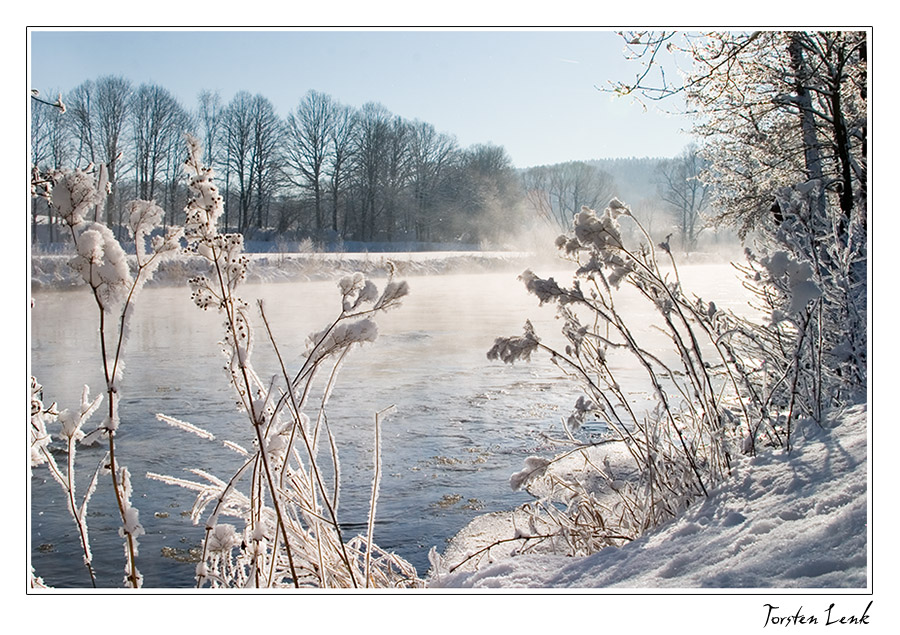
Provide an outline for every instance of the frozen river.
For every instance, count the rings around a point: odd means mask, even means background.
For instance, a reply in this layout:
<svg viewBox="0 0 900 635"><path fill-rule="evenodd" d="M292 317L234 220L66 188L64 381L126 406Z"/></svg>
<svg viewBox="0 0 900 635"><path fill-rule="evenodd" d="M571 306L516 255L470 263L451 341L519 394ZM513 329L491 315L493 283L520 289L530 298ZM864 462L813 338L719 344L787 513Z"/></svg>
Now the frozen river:
<svg viewBox="0 0 900 635"><path fill-rule="evenodd" d="M372 470L373 413L393 404L398 410L382 426L382 480L375 536L377 544L410 560L424 576L430 547L444 548L447 540L480 513L508 510L529 499L527 494L510 490L509 475L519 470L526 455L550 452L541 435L566 415L579 393L545 358L514 366L488 361L485 354L497 336L519 334L525 319L531 319L541 337L552 342L560 327L551 308L541 307L516 279L518 271L418 276L408 278L411 290L402 307L378 318L380 335L376 342L354 351L343 369L330 403L329 420L339 444L343 479L339 515L347 536L364 532ZM194 501L191 492L144 478L149 471L187 477L186 468L201 468L226 478L236 469L235 456L218 442L227 439L249 447L252 433L245 416L236 410L217 343L221 336L220 316L193 306L188 288L146 288L139 304L126 356L117 457L134 475L134 501L147 534L141 538L139 565L147 587L181 587L193 585L192 549L199 547L202 527L193 527L187 515ZM95 393L102 389L96 309L88 293L82 290L35 292L32 313L32 372L44 387L45 402L57 401L60 408L76 408L84 383ZM67 515L60 487L38 467L31 480L32 549L35 572L53 586L89 586L71 519ZM239 292L245 300L263 299L270 322L291 368L298 368L308 333L322 329L337 313L340 298L334 281L245 285ZM95 493L88 518L96 569L101 586L121 586L124 561L108 476ZM723 307L744 302L739 282L729 264L686 266L682 273L689 287ZM216 442L203 441L156 420L159 412L202 426L217 435ZM260 336L254 363L261 375L278 373ZM105 452L99 448L78 451L85 477ZM556 273L557 280L568 281L569 275Z"/></svg>

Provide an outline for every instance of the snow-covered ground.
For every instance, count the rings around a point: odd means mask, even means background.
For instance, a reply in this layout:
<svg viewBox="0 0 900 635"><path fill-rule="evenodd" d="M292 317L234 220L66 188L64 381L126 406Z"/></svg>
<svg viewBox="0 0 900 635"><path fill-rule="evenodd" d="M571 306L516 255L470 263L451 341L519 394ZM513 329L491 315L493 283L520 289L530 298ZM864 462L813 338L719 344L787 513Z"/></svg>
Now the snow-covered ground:
<svg viewBox="0 0 900 635"><path fill-rule="evenodd" d="M806 421L790 454L782 450L762 452L756 457L744 457L735 465L732 478L710 493L710 497L694 504L681 517L620 548L607 548L591 556L578 558L544 555L522 555L496 558L490 563L482 563L476 571L459 571L430 580L430 587L504 588L633 589L856 589L864 592L869 585L869 545L867 407L863 405L832 413L823 426ZM507 516L493 517L500 527L513 527ZM477 539L491 519L481 519L482 526L471 534Z"/></svg>

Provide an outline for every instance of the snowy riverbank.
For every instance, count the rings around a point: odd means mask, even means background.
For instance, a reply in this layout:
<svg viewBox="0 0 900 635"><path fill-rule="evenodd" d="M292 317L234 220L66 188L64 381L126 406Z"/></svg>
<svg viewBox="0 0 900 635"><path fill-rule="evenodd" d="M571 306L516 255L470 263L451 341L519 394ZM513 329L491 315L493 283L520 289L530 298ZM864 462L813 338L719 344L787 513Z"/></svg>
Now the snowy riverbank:
<svg viewBox="0 0 900 635"><path fill-rule="evenodd" d="M861 405L830 414L823 427L806 421L790 455L781 450L764 452L755 457L743 457L735 466L732 478L671 522L620 548L609 548L580 559L545 555L522 555L498 558L474 571L461 571L431 579L430 587L506 588L743 589L865 589L869 584L869 545L867 406ZM496 523L512 526L507 517L500 516Z"/></svg>
<svg viewBox="0 0 900 635"><path fill-rule="evenodd" d="M392 271L399 276L411 276L450 273L471 273L511 268L521 270L534 264L535 255L524 252L446 252L322 253L249 253L248 283L321 280L358 272L374 277L385 276ZM31 257L31 289L68 288L80 283L79 275L68 265L70 255L40 254ZM208 273L208 261L201 258L188 256L167 261L162 264L150 284L167 285L182 285L191 276Z"/></svg>

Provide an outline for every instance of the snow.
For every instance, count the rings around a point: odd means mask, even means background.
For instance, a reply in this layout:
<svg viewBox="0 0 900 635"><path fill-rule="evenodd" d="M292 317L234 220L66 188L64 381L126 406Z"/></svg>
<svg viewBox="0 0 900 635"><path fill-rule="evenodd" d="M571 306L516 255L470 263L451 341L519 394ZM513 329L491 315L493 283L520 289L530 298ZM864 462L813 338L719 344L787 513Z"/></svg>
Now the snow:
<svg viewBox="0 0 900 635"><path fill-rule="evenodd" d="M496 558L490 563L483 561L477 570L459 571L428 580L431 588L508 589L539 588L592 589L856 589L863 592L870 586L868 480L867 406L859 405L831 413L822 426L807 420L798 431L798 442L789 454L782 450L761 451L756 457L743 457L735 464L732 477L703 500L696 502L679 518L619 548L607 548L587 557L575 558L542 554L527 554ZM478 537L512 535L514 523L508 514L478 518L477 527L462 531L464 544L452 544L444 556L451 565L454 555L476 550Z"/></svg>

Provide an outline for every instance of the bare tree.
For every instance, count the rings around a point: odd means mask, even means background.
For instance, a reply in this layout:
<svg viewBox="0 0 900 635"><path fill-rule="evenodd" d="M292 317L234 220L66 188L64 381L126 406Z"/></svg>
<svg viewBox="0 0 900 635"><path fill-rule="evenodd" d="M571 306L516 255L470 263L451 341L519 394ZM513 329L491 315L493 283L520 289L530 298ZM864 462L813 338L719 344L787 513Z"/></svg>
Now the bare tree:
<svg viewBox="0 0 900 635"><path fill-rule="evenodd" d="M411 216L407 221L407 226L414 228L416 240L429 240L431 225L434 221L433 212L440 203L438 195L442 181L447 178L450 169L459 152L455 138L437 132L433 125L425 122L417 121L412 124L409 147L411 163L411 181L413 204L409 211Z"/></svg>
<svg viewBox="0 0 900 635"><path fill-rule="evenodd" d="M69 158L71 151L63 106L58 106L47 101L40 100L35 93L31 102L31 122L30 137L31 165L42 173L63 166ZM55 239L54 233L53 208L40 197L34 196L31 200L32 222L32 242L37 243L38 216L40 212L46 213L48 221L48 240L52 243ZM56 104L62 104L59 99Z"/></svg>
<svg viewBox="0 0 900 635"><path fill-rule="evenodd" d="M253 187L251 166L253 129L252 125L251 104L253 98L249 92L240 91L233 98L223 112L222 119L223 138L226 155L226 212L225 223L228 224L228 211L231 206L231 185L237 188L238 207L237 212L237 226L242 231L247 228Z"/></svg>
<svg viewBox="0 0 900 635"><path fill-rule="evenodd" d="M126 138L126 129L131 103L132 86L128 80L119 76L108 76L98 79L95 85L96 124L97 138L100 152L99 158L106 166L110 188L106 204L107 223L112 226L114 218L117 225L121 225L121 211L116 206L116 184L123 171L120 160L124 157Z"/></svg>
<svg viewBox="0 0 900 635"><path fill-rule="evenodd" d="M504 234L514 233L520 229L522 219L517 218L521 196L521 183L508 154L502 146L488 143L474 145L461 152L454 166L452 181L448 190L451 199L442 211L438 236L446 240L468 243L479 243L492 240Z"/></svg>
<svg viewBox="0 0 900 635"><path fill-rule="evenodd" d="M383 185L385 205L385 214L384 231L388 240L394 240L399 228L405 233L411 229L406 226L398 228L398 219L405 218L400 209L404 207L403 196L410 177L411 159L409 148L411 133L409 123L401 117L397 116L391 120L388 137L386 164L386 172Z"/></svg>
<svg viewBox="0 0 900 635"><path fill-rule="evenodd" d="M283 127L271 101L261 95L253 97L251 112L253 128L252 144L251 179L255 186L255 197L256 227L262 229L268 226L268 212L273 197L283 178L283 174L280 168L281 156L281 139Z"/></svg>
<svg viewBox="0 0 900 635"><path fill-rule="evenodd" d="M611 175L599 168L586 162L574 161L564 163L530 168L523 173L523 181L529 204L538 215L553 222L561 229L568 229L576 213L584 206L594 209L602 206L609 202L614 193L615 181Z"/></svg>
<svg viewBox="0 0 900 635"><path fill-rule="evenodd" d="M331 211L332 229L335 233L339 231L340 206L348 176L347 166L351 156L358 118L354 110L350 106L334 104L333 124L329 131L329 142L331 149L331 161L326 169L328 177L328 185L331 201Z"/></svg>
<svg viewBox="0 0 900 635"><path fill-rule="evenodd" d="M106 221L112 228L120 210L116 210L116 184L122 171L127 136L126 130L131 102L132 86L126 78L115 76L105 76L95 81L87 80L73 90L65 101L70 104L71 124L76 143L75 162L80 163L105 164L110 188L106 203Z"/></svg>
<svg viewBox="0 0 900 635"><path fill-rule="evenodd" d="M203 138L204 148L204 160L207 166L212 166L220 162L218 143L222 120L222 108L220 93L207 90L203 90L199 93L197 118Z"/></svg>
<svg viewBox="0 0 900 635"><path fill-rule="evenodd" d="M371 102L364 105L360 113L356 132L353 156L353 165L354 179L358 193L356 205L357 210L356 221L356 235L361 240L373 240L376 232L376 220L383 212L383 202L380 189L386 172L387 147L390 129L391 114L383 105Z"/></svg>
<svg viewBox="0 0 900 635"><path fill-rule="evenodd" d="M700 155L698 148L695 144L689 144L677 158L660 162L657 174L659 179L659 196L670 205L675 214L676 226L679 230L682 248L688 252L695 249L698 235L704 226L702 215L709 203L711 188L700 179L708 164Z"/></svg>
<svg viewBox="0 0 900 635"><path fill-rule="evenodd" d="M316 232L321 232L325 225L323 200L326 163L331 153L331 142L335 116L335 105L329 96L319 92L310 90L304 97L294 112L288 114L284 147L286 163L292 170L289 176L290 181L303 189L311 192L314 200L314 215Z"/></svg>
<svg viewBox="0 0 900 635"><path fill-rule="evenodd" d="M95 89L93 81L87 80L71 91L66 97L67 109L67 123L75 140L74 164L80 166L96 162L98 151L96 147L94 114L95 108Z"/></svg>
<svg viewBox="0 0 900 635"><path fill-rule="evenodd" d="M133 143L136 197L145 200L154 200L157 195L157 187L162 184L163 174L171 164L170 153L183 144L183 136L188 127L188 115L179 102L164 88L157 85L143 84L135 91L131 107L131 117L133 128Z"/></svg>

